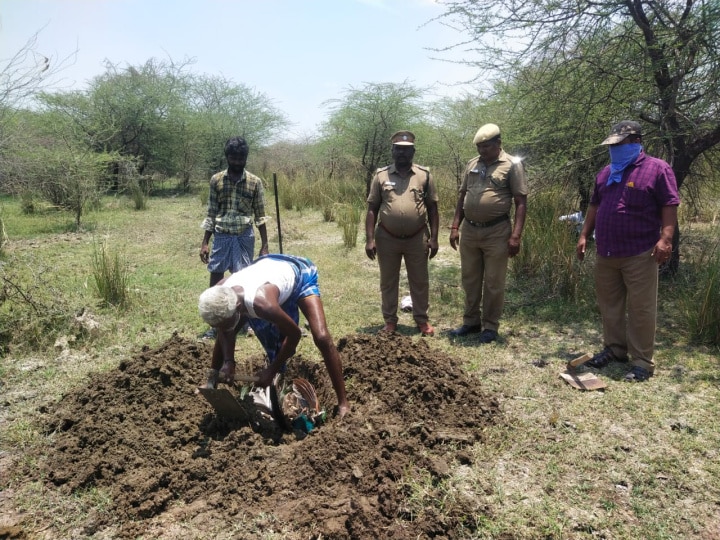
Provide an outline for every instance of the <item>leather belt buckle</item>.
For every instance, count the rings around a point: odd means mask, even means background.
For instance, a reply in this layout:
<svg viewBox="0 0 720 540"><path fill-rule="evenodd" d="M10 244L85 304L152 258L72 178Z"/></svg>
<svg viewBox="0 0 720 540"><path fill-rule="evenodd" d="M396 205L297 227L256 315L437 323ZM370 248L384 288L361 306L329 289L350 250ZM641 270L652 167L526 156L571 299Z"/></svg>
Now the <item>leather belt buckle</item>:
<svg viewBox="0 0 720 540"><path fill-rule="evenodd" d="M468 223L475 227L480 228L485 228L493 226L509 219L508 214L501 216L492 220L485 222L475 222L471 220L467 219Z"/></svg>

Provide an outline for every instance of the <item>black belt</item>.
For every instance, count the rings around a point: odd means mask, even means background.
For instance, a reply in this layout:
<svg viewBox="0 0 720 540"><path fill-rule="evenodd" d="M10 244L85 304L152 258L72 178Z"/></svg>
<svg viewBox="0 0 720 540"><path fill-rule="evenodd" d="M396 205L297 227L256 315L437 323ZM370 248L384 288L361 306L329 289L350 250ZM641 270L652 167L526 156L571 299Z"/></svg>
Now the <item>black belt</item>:
<svg viewBox="0 0 720 540"><path fill-rule="evenodd" d="M485 222L475 222L468 219L464 219L471 225L480 228L484 228L491 227L505 221L509 221L509 215L506 214L499 217L489 221Z"/></svg>

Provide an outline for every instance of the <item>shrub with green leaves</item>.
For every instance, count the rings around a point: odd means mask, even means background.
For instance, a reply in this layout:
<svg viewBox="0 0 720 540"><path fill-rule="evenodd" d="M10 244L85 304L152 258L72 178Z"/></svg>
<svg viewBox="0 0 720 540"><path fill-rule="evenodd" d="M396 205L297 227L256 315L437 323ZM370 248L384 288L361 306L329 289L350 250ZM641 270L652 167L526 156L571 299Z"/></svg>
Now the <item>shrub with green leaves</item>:
<svg viewBox="0 0 720 540"><path fill-rule="evenodd" d="M202 207L207 207L209 198L209 190L207 186L203 185L202 185L199 190L198 192L198 196L200 203Z"/></svg>
<svg viewBox="0 0 720 540"><path fill-rule="evenodd" d="M0 263L0 358L11 351L26 350L40 350L52 344L58 335L70 331L72 324L72 309L68 307L65 296L28 268L22 271Z"/></svg>
<svg viewBox="0 0 720 540"><path fill-rule="evenodd" d="M35 194L28 190L26 190L21 193L21 209L24 214L31 214L35 213L37 204L36 198L37 198Z"/></svg>

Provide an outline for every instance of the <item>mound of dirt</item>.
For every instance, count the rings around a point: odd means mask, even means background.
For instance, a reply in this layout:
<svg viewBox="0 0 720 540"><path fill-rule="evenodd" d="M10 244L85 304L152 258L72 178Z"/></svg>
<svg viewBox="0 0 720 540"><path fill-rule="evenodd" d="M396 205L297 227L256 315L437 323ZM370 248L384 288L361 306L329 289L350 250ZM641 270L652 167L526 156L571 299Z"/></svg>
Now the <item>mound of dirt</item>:
<svg viewBox="0 0 720 540"><path fill-rule="evenodd" d="M498 403L482 393L478 381L466 374L459 362L433 350L425 341L398 335L349 335L338 342L352 412L342 420L329 415L327 423L302 440L289 433L281 435L256 432L247 424L229 422L217 417L208 403L194 389L204 378L211 346L174 336L156 350L147 349L110 372L92 376L86 387L66 396L52 409L42 411L51 446L39 458L40 468L27 473L68 494L92 488L107 490L112 496L112 510L89 516L83 533L90 536L113 526L115 538L158 537L163 532L153 529L164 515L190 520L202 531L202 520L267 524L293 531L292 538L452 538L473 530L473 517L483 511L459 497L452 508L426 507L420 512L409 509L406 478L430 477L433 485L450 475L454 466L471 463L471 453L463 448L482 439L484 428L498 418ZM336 401L325 367L297 356L289 363L286 378L302 376L315 385L321 404L331 412ZM238 532L232 538L257 538L258 532Z"/></svg>

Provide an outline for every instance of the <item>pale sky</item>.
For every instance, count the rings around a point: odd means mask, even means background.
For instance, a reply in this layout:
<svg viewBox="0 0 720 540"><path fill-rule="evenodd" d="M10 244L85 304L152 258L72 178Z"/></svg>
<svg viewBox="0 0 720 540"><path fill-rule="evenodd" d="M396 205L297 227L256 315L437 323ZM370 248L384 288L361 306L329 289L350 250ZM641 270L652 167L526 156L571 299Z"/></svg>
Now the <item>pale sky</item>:
<svg viewBox="0 0 720 540"><path fill-rule="evenodd" d="M464 36L436 22L422 26L443 12L443 7L429 0L0 0L0 60L8 61L39 30L38 51L56 61L77 51L76 61L61 72L65 89L81 89L91 77L104 73L104 59L121 66L142 64L149 59L181 61L186 58L196 59L189 71L197 74L220 75L266 94L294 125L289 136L295 137L313 133L329 112L322 102L342 97L348 87L359 88L365 83L400 83L406 80L420 87L434 87L429 96L456 95L476 89L464 84L476 75L476 70L461 64L434 59L461 60L462 51L441 55L428 49L451 46L464 40Z"/></svg>

